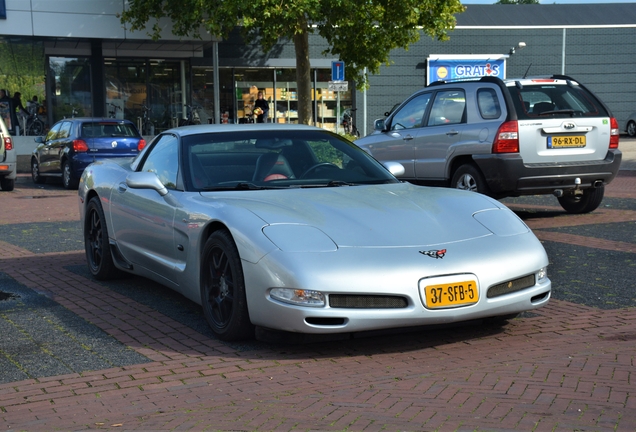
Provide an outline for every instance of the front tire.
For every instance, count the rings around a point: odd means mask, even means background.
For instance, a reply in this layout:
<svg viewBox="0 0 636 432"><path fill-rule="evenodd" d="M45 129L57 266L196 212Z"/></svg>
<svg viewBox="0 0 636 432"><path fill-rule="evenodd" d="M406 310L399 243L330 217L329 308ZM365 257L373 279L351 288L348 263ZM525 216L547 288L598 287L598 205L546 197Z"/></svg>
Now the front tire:
<svg viewBox="0 0 636 432"><path fill-rule="evenodd" d="M632 121L630 121L627 126L626 130L627 134L631 137L635 137L636 135L636 122Z"/></svg>
<svg viewBox="0 0 636 432"><path fill-rule="evenodd" d="M480 171L472 164L465 164L458 167L454 173L451 182L451 187L464 190L486 194L488 193L488 187L484 178Z"/></svg>
<svg viewBox="0 0 636 432"><path fill-rule="evenodd" d="M46 179L46 178L40 175L38 159L32 158L31 163L31 169L32 179L35 184L41 184L45 183Z"/></svg>
<svg viewBox="0 0 636 432"><path fill-rule="evenodd" d="M575 214L582 214L591 212L598 208L604 196L604 186L596 188L589 188L584 190L582 195L567 195L557 198L560 204L568 213Z"/></svg>
<svg viewBox="0 0 636 432"><path fill-rule="evenodd" d="M201 299L204 315L213 332L220 340L231 341L245 339L254 337L254 328L249 318L242 267L237 248L229 232L225 230L213 232L206 242L203 251L201 265Z"/></svg>
<svg viewBox="0 0 636 432"><path fill-rule="evenodd" d="M89 270L94 277L99 280L108 280L120 277L124 272L115 267L111 253L107 226L101 203L98 197L94 197L89 202L86 208L84 228L85 251Z"/></svg>

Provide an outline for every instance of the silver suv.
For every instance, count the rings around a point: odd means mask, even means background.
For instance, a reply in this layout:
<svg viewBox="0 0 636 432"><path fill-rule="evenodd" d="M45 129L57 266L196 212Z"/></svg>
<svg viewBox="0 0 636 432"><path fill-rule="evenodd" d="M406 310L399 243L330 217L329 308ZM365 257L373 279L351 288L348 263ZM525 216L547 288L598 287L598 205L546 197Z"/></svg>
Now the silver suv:
<svg viewBox="0 0 636 432"><path fill-rule="evenodd" d="M0 186L3 191L14 191L15 180L17 176L16 161L17 157L12 138L1 115L0 118Z"/></svg>
<svg viewBox="0 0 636 432"><path fill-rule="evenodd" d="M386 119L375 120L375 132L354 142L382 162L392 161L401 163L406 171L400 178L416 184L449 186L479 192L498 198L523 195L554 194L565 211L572 213L584 213L596 210L603 198L605 185L611 182L618 172L622 156L619 150L619 125L606 105L588 89L569 76L556 76L501 80L492 76L473 80L434 83L412 95L388 114Z"/></svg>

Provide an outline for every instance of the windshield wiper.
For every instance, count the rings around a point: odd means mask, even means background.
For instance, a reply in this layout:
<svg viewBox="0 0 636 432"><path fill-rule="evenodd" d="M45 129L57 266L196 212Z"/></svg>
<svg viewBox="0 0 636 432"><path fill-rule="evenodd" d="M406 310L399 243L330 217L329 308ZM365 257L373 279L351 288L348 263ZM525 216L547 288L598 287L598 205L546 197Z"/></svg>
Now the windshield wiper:
<svg viewBox="0 0 636 432"><path fill-rule="evenodd" d="M561 110L557 110L545 111L540 113L539 116L549 115L556 114L570 114L572 117L575 111L572 109L559 109Z"/></svg>
<svg viewBox="0 0 636 432"><path fill-rule="evenodd" d="M355 184L353 183L348 182L339 180L332 180L325 186L330 187L349 186L355 186Z"/></svg>
<svg viewBox="0 0 636 432"><path fill-rule="evenodd" d="M271 187L259 186L253 183L249 182L241 182L236 184L228 185L222 185L208 186L201 189L208 191L236 190L254 190L275 189L279 189L279 187Z"/></svg>

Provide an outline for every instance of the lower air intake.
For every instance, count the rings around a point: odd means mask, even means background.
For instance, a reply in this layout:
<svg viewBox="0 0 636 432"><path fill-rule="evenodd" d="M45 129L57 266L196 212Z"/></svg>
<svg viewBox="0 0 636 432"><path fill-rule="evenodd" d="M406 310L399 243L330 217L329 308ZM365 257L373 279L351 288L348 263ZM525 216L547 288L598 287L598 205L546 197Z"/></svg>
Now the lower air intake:
<svg viewBox="0 0 636 432"><path fill-rule="evenodd" d="M329 305L333 308L347 308L370 309L401 308L407 308L408 303L404 297L394 296L357 295L348 295L337 294L329 296Z"/></svg>

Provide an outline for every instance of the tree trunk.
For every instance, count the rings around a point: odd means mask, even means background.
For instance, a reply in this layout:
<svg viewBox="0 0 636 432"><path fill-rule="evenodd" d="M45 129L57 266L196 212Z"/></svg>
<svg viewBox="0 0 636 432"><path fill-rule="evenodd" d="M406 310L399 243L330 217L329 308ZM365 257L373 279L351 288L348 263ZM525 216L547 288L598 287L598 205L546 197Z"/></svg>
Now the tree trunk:
<svg viewBox="0 0 636 432"><path fill-rule="evenodd" d="M311 68L309 58L309 53L308 30L295 34L294 39L296 58L296 75L298 98L298 120L300 124L312 124L312 108L311 85Z"/></svg>

